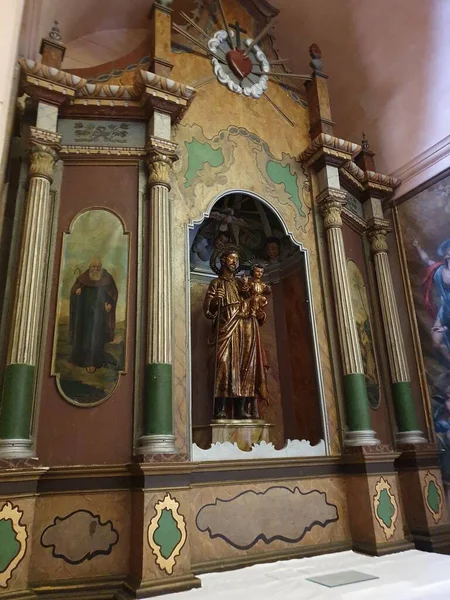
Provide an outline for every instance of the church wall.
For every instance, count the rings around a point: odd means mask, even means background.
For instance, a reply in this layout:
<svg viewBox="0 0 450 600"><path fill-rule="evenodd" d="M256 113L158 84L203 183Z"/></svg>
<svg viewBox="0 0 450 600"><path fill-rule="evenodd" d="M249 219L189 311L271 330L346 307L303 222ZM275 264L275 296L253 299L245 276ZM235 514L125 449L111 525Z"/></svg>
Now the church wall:
<svg viewBox="0 0 450 600"><path fill-rule="evenodd" d="M138 169L136 165L91 164L66 163L63 171L60 206L56 238L55 262L52 275L52 291L50 303L50 319L46 341L45 360L42 379L37 448L38 455L45 465L96 464L113 464L129 462L132 451L132 420L133 416L135 319L136 311L136 285ZM123 219L126 229L131 233L127 320L128 324L126 373L121 375L117 387L110 398L95 407L77 406L62 397L51 374L54 348L55 320L61 261L63 232L67 232L74 217L81 211L93 207L107 207ZM79 267L83 272L89 265L80 263ZM110 270L115 265L103 265Z"/></svg>
<svg viewBox="0 0 450 600"><path fill-rule="evenodd" d="M386 389L389 376L381 360L382 356L387 361L387 353L381 333L382 329L379 308L374 301L375 295L371 294L374 273L369 271L371 266L367 261L367 256L364 245L364 241L360 234L347 223L344 223L343 231L347 261L353 261L357 267L362 276L365 288L365 299L362 304L366 309L361 317L360 312L354 308L359 331L361 327L369 330L369 335L359 339L363 357L363 364L369 386L372 384L367 372L375 370L376 374L376 389L368 387L371 422L379 440L384 444L392 445L393 441ZM352 299L356 293L352 279L349 272L352 294ZM375 363L374 367L369 367L369 360ZM368 305L364 306L367 299Z"/></svg>

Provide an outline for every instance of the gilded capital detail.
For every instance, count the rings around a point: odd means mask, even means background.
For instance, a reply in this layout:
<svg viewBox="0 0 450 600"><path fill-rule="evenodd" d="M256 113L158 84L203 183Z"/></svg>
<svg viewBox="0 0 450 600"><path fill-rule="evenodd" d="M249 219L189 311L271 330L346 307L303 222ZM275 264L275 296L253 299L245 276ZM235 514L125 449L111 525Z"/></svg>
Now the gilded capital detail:
<svg viewBox="0 0 450 600"><path fill-rule="evenodd" d="M318 196L317 200L319 208L323 217L325 229L334 228L342 228L342 221L341 212L347 201L347 191L335 188L328 188Z"/></svg>
<svg viewBox="0 0 450 600"><path fill-rule="evenodd" d="M367 231L367 235L371 246L372 253L375 255L381 253L388 253L388 246L386 238L387 234L391 231L388 220L376 218L374 218L369 221L369 227Z"/></svg>
<svg viewBox="0 0 450 600"><path fill-rule="evenodd" d="M177 146L171 142L157 138L150 138L146 148L147 152L147 163L149 171L149 176L148 180L149 186L162 185L170 189L170 173L174 162L179 159L175 151Z"/></svg>
<svg viewBox="0 0 450 600"><path fill-rule="evenodd" d="M45 130L39 129L35 127L30 127L30 145L29 152L30 162L29 171L30 177L42 177L52 182L53 172L55 163L58 159L58 154L60 147L61 135Z"/></svg>

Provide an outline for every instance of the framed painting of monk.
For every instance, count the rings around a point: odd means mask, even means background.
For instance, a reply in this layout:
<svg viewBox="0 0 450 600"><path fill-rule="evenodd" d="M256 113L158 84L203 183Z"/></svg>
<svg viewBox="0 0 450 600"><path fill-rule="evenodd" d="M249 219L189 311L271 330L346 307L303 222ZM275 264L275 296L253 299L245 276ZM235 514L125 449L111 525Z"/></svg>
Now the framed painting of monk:
<svg viewBox="0 0 450 600"><path fill-rule="evenodd" d="M113 394L126 367L126 337L130 235L119 216L107 209L96 208L81 212L73 220L68 230L63 236L52 364L52 374L56 379L56 384L61 395L70 402L80 406L92 407L102 402Z"/></svg>

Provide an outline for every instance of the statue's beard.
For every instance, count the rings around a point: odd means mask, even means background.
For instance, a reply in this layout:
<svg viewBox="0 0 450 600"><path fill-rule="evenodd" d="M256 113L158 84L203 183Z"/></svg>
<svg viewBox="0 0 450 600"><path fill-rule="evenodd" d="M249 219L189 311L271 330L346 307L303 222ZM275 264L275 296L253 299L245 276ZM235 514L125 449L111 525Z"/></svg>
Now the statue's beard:
<svg viewBox="0 0 450 600"><path fill-rule="evenodd" d="M89 273L89 277L91 280L98 281L100 280L102 275L102 271L92 270L90 268Z"/></svg>

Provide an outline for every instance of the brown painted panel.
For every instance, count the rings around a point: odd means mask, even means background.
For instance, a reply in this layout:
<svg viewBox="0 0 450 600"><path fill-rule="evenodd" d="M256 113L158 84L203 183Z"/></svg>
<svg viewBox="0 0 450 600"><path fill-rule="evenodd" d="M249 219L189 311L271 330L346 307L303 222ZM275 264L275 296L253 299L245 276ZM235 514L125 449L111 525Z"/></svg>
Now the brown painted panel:
<svg viewBox="0 0 450 600"><path fill-rule="evenodd" d="M40 413L37 440L37 454L44 465L116 464L130 461L132 450L132 439L135 343L137 222L138 176L137 165L109 165L69 164L64 166L53 275L49 323L41 394ZM90 207L107 207L117 213L123 220L127 230L131 232L129 293L126 373L122 375L117 388L111 397L101 404L92 408L79 407L71 404L61 396L51 375L52 352L63 233L67 230L72 220L80 211Z"/></svg>
<svg viewBox="0 0 450 600"><path fill-rule="evenodd" d="M296 432L296 439L307 439L315 446L323 437L321 419L321 411L314 352L314 342L310 323L309 306L305 276L303 271L298 271L282 280L284 294L286 329L291 376L292 409Z"/></svg>
<svg viewBox="0 0 450 600"><path fill-rule="evenodd" d="M345 248L347 260L353 261L357 266L363 276L370 307L370 315L374 349L378 370L380 399L378 408L370 410L372 426L381 442L387 444L392 444L392 439L389 410L386 400L386 388L385 384L389 385L389 374L385 369L387 358L387 352L382 335L377 335L376 331L380 331L381 324L379 308L375 302L372 294L370 282L368 274L368 270L372 265L367 265L366 260L362 236L346 223L344 223L343 230ZM371 276L374 277L373 271Z"/></svg>

